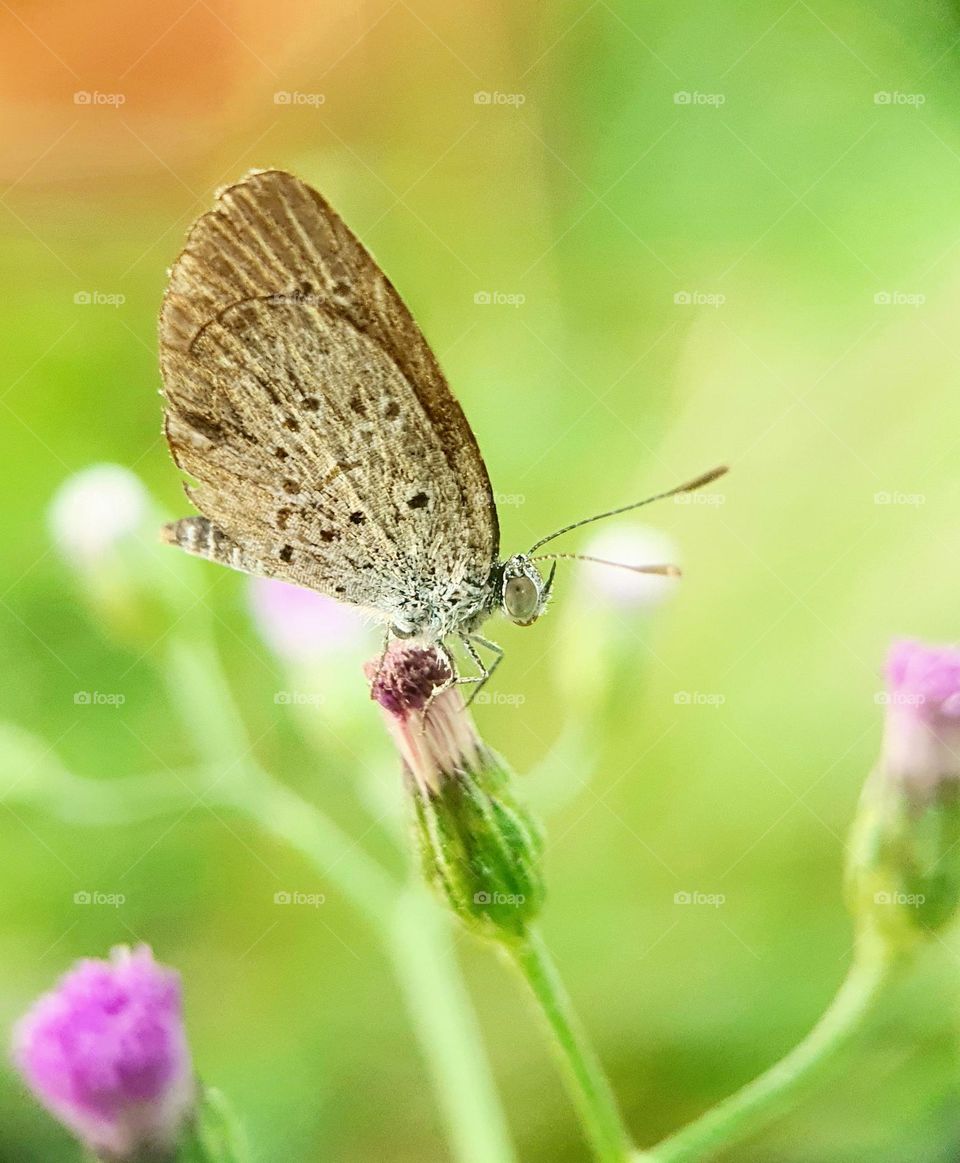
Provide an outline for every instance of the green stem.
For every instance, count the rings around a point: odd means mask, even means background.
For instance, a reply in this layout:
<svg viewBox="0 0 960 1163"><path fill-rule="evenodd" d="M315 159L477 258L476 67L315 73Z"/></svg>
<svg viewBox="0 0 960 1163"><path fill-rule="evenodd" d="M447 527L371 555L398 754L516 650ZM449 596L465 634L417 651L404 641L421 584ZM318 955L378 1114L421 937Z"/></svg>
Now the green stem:
<svg viewBox="0 0 960 1163"><path fill-rule="evenodd" d="M398 889L395 879L361 849L319 809L270 775L256 767L251 767L243 783L219 794L220 801L238 810L263 831L286 843L309 861L326 880L335 883L339 892L353 904L373 926L381 928L389 923Z"/></svg>
<svg viewBox="0 0 960 1163"><path fill-rule="evenodd" d="M416 886L401 896L395 913L391 954L421 1046L430 1048L428 1061L457 1158L478 1163L515 1160L508 1130L491 1077L476 1018L461 979L457 973L449 918L423 886Z"/></svg>
<svg viewBox="0 0 960 1163"><path fill-rule="evenodd" d="M165 644L162 672L170 696L201 755L210 763L218 764L248 761L251 757L251 749L243 719L235 702L222 667L219 653L208 635L198 631L189 637L174 636Z"/></svg>
<svg viewBox="0 0 960 1163"><path fill-rule="evenodd" d="M632 1148L629 1134L624 1124L607 1078L572 1009L572 1005L551 958L539 934L531 931L523 943L508 947L535 996L552 1031L564 1070L568 1087L577 1109L584 1131L597 1159L609 1163L619 1163L630 1158Z"/></svg>
<svg viewBox="0 0 960 1163"><path fill-rule="evenodd" d="M864 941L844 982L828 1008L806 1038L770 1069L678 1132L635 1158L653 1163L685 1163L696 1160L705 1160L768 1123L821 1082L842 1050L857 1036L889 980L893 964L878 945Z"/></svg>
<svg viewBox="0 0 960 1163"><path fill-rule="evenodd" d="M170 692L194 738L196 746L209 763L230 764L233 775L209 793L210 799L240 811L265 831L293 846L344 894L364 916L389 955L420 1047L428 1064L456 1154L461 1163L511 1163L515 1160L503 1111L491 1077L488 1059L453 956L447 930L431 903L404 895L393 877L361 849L321 811L263 770L253 757L243 723L220 664L219 655L209 640L177 639L168 646L165 670Z"/></svg>
<svg viewBox="0 0 960 1163"><path fill-rule="evenodd" d="M209 800L238 810L268 832L290 844L320 870L371 922L387 924L396 892L395 881L324 814L260 767L250 747L245 728L220 665L218 654L209 641L176 639L168 645L165 671L168 686L197 747L208 763L219 765L227 773L206 793Z"/></svg>

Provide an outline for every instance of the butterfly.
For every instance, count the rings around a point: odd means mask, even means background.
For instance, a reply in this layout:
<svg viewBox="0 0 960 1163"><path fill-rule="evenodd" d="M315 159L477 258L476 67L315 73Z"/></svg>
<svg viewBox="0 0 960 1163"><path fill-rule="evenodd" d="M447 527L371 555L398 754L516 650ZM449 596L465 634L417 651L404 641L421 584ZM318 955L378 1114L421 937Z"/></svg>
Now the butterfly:
<svg viewBox="0 0 960 1163"><path fill-rule="evenodd" d="M387 638L414 639L441 648L456 675L446 642L458 638L480 672L456 681L482 683L492 674L504 651L478 631L497 609L517 626L535 623L548 603L557 559L576 555L535 553L552 538L591 521L708 484L727 470L714 470L661 495L568 525L537 542L529 551L500 559L498 514L489 477L473 433L417 323L384 273L327 202L312 188L284 170L257 170L219 192L214 207L197 220L169 275L159 326L166 438L175 463L197 483L184 486L199 514L166 525L163 539L190 553L239 570L303 586L360 608L386 625ZM634 566L637 572L675 573L672 566ZM546 579L537 564L544 559L554 562ZM493 655L488 667L477 651L482 646Z"/></svg>

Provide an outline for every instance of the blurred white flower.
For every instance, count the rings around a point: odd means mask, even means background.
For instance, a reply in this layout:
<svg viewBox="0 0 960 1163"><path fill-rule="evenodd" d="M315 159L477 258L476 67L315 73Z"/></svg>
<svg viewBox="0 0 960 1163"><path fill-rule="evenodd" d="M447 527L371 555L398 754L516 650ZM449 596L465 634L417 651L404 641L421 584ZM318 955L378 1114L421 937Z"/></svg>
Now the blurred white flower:
<svg viewBox="0 0 960 1163"><path fill-rule="evenodd" d="M251 578L249 592L250 607L260 635L276 654L288 662L301 663L315 662L331 655L369 648L369 639L361 615L354 610L321 594L283 582L262 578Z"/></svg>
<svg viewBox="0 0 960 1163"><path fill-rule="evenodd" d="M48 524L52 538L63 556L76 565L86 567L94 565L102 555L143 522L149 508L149 498L145 487L136 475L120 465L104 463L90 466L67 478L55 493L48 510Z"/></svg>
<svg viewBox="0 0 960 1163"><path fill-rule="evenodd" d="M622 609L653 609L673 593L678 583L678 578L634 573L627 569L587 562L577 562L577 587L580 599L592 605L606 606ZM677 549L672 540L658 529L641 525L634 525L627 528L604 530L595 534L581 550L585 555L633 566L677 564Z"/></svg>

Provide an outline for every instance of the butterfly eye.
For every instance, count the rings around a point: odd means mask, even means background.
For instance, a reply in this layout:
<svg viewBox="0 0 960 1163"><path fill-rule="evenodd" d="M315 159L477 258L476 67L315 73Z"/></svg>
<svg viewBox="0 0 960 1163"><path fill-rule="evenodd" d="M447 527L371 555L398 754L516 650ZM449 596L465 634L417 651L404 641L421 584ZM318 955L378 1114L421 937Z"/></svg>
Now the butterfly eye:
<svg viewBox="0 0 960 1163"><path fill-rule="evenodd" d="M530 625L540 613L541 601L539 588L529 576L518 576L506 581L503 591L503 606L508 617L514 622L520 625Z"/></svg>

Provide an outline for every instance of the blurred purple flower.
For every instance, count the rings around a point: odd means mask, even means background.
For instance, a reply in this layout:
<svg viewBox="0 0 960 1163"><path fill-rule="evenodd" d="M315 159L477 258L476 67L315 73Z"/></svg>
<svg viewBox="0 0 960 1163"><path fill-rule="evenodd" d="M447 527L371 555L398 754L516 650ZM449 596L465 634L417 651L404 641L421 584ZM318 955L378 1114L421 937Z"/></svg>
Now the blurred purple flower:
<svg viewBox="0 0 960 1163"><path fill-rule="evenodd" d="M279 581L255 577L250 584L249 601L260 635L279 657L287 661L301 663L314 662L332 654L367 648L366 636L361 615L343 604L310 590Z"/></svg>
<svg viewBox="0 0 960 1163"><path fill-rule="evenodd" d="M48 522L53 539L63 555L74 564L84 567L96 564L99 558L119 540L136 530L144 520L149 506L149 497L141 481L136 475L120 465L105 463L90 466L68 477L55 493L48 510Z"/></svg>
<svg viewBox="0 0 960 1163"><path fill-rule="evenodd" d="M934 647L910 640L900 640L892 646L886 663L887 690L882 700L887 706L883 750L882 767L886 775L914 793L925 794L947 779L960 781L960 650L950 647Z"/></svg>
<svg viewBox="0 0 960 1163"><path fill-rule="evenodd" d="M87 959L77 962L50 992L40 997L14 1030L13 1053L14 1063L39 1101L92 1151L108 1159L131 1160L143 1152L171 1152L195 1104L195 1084L182 1019L180 985L177 973L156 963L150 948L142 944L132 951L123 946L112 950L109 961Z"/></svg>
<svg viewBox="0 0 960 1163"><path fill-rule="evenodd" d="M578 584L583 600L594 605L610 606L620 610L655 608L676 590L677 578L638 574L613 566L580 561L578 565ZM677 559L677 550L671 539L661 532L650 527L637 525L628 528L608 530L595 534L582 549L583 553L603 560L631 565L654 565L675 563Z"/></svg>

